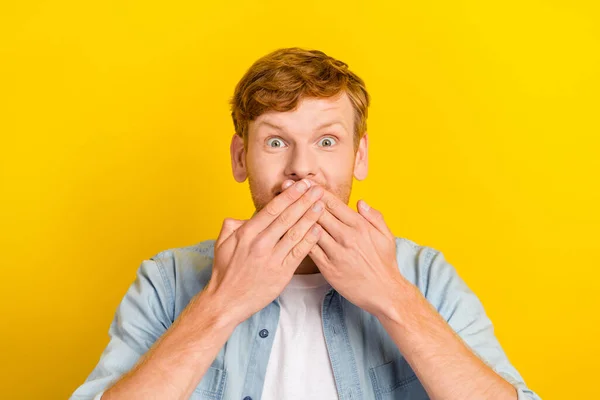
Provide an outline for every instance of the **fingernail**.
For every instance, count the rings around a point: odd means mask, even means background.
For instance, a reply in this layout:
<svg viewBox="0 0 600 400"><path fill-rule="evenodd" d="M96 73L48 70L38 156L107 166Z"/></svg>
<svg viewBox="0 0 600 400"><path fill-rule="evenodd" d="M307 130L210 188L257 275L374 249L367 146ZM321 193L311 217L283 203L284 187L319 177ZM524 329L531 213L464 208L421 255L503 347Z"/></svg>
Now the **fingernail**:
<svg viewBox="0 0 600 400"><path fill-rule="evenodd" d="M319 201L320 202L315 203L312 208L313 211L318 212L322 210L323 208L323 203Z"/></svg>
<svg viewBox="0 0 600 400"><path fill-rule="evenodd" d="M297 190L302 193L303 192L305 192L310 186L310 182L304 179L302 180L297 182L296 185L296 190Z"/></svg>
<svg viewBox="0 0 600 400"><path fill-rule="evenodd" d="M316 199L323 194L323 188L319 186L315 186L311 191L311 194L310 192L311 199Z"/></svg>
<svg viewBox="0 0 600 400"><path fill-rule="evenodd" d="M368 206L364 200L361 200L360 203L360 207L365 211L369 211L370 207L369 204Z"/></svg>
<svg viewBox="0 0 600 400"><path fill-rule="evenodd" d="M293 181L289 180L287 181L283 184L283 189L286 189L290 187L293 183Z"/></svg>

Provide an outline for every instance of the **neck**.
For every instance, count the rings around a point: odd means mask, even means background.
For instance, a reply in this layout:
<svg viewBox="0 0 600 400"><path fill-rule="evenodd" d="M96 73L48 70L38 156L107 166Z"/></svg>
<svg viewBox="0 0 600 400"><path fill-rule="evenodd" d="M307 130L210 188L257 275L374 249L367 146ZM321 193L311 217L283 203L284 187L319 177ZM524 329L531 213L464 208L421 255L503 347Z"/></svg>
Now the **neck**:
<svg viewBox="0 0 600 400"><path fill-rule="evenodd" d="M299 265L296 270L294 274L313 274L318 273L320 272L318 268L310 256L306 256Z"/></svg>

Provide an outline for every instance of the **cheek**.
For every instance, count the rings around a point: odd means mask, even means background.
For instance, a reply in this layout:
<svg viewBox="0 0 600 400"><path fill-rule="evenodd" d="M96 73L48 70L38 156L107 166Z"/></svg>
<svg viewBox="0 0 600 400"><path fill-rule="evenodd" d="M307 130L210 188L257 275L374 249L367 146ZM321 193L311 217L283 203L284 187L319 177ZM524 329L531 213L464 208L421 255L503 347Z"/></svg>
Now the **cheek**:
<svg viewBox="0 0 600 400"><path fill-rule="evenodd" d="M324 175L333 182L344 182L353 175L354 165L354 158L343 155L333 157L324 157L320 162L320 168Z"/></svg>
<svg viewBox="0 0 600 400"><path fill-rule="evenodd" d="M248 160L247 167L248 177L251 189L255 194L263 199L270 198L273 194L273 190L278 190L282 182L282 168L277 160L273 160L266 157L259 157Z"/></svg>
<svg viewBox="0 0 600 400"><path fill-rule="evenodd" d="M247 163L248 173L255 176L261 180L268 181L280 174L284 164L282 157L274 157L263 154L257 153L255 154L250 154L247 158Z"/></svg>
<svg viewBox="0 0 600 400"><path fill-rule="evenodd" d="M351 164L346 160L342 160L329 164L322 164L321 168L321 172L323 175L324 181L327 182L328 189L344 202L348 204L350 198L350 194L352 190L353 172L353 161Z"/></svg>

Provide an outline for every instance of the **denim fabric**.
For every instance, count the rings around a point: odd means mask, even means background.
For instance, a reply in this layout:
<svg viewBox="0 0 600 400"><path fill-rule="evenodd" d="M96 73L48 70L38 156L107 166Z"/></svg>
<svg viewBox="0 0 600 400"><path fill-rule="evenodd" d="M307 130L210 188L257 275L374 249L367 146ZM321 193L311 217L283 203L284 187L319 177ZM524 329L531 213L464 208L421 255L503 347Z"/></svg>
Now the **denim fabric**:
<svg viewBox="0 0 600 400"><path fill-rule="evenodd" d="M141 263L135 279L117 309L109 331L110 340L94 369L83 384L73 394L71 399L90 399L99 400L105 390L123 374L132 368L136 362L169 327L191 300L207 283L211 275L214 252L214 240L207 240L191 246L166 250ZM322 307L324 334L340 400L380 400L395 399L421 400L430 399L414 372L376 317L355 306L333 289L329 289L325 296ZM418 288L428 300L475 353L518 390L518 400L540 400L536 394L528 389L519 373L510 363L495 336L493 326L478 298L467 286L441 252L404 238L396 238L396 255L401 274ZM279 298L236 327L192 395L192 399L260 400L268 361L279 318Z"/></svg>

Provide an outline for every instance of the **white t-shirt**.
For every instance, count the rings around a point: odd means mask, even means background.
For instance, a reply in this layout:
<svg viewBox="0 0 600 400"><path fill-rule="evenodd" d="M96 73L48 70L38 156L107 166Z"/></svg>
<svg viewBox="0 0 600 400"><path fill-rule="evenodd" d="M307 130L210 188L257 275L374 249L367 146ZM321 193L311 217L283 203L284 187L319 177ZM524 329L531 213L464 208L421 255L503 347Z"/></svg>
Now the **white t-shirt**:
<svg viewBox="0 0 600 400"><path fill-rule="evenodd" d="M315 274L295 275L280 295L280 316L268 364L261 400L304 400L308 399L331 400L339 400L332 369L325 341L322 324L322 304L325 294L331 287L320 273Z"/></svg>

